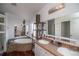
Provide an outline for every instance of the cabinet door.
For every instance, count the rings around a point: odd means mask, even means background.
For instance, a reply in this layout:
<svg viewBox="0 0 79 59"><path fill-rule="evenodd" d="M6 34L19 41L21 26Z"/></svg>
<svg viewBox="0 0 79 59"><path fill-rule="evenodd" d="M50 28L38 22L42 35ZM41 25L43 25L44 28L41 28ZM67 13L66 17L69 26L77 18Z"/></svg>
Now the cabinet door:
<svg viewBox="0 0 79 59"><path fill-rule="evenodd" d="M39 50L36 44L35 45L35 56L39 56Z"/></svg>
<svg viewBox="0 0 79 59"><path fill-rule="evenodd" d="M39 46L36 44L35 45L35 55L38 56L42 56L43 53Z"/></svg>
<svg viewBox="0 0 79 59"><path fill-rule="evenodd" d="M41 47L39 45L35 44L35 55L38 56L54 56L54 55L50 53Z"/></svg>

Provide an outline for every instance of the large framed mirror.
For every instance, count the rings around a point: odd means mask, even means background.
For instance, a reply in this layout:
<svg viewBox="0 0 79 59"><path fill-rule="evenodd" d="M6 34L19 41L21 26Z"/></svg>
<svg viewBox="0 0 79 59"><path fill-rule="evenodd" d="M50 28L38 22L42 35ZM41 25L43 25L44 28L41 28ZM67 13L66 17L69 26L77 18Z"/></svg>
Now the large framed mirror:
<svg viewBox="0 0 79 59"><path fill-rule="evenodd" d="M51 35L55 35L55 19L51 19L53 20L48 20L48 34Z"/></svg>
<svg viewBox="0 0 79 59"><path fill-rule="evenodd" d="M52 35L60 37L69 38L69 40L71 40L79 42L79 12L74 13L72 14L59 17L49 20L45 21L46 23L45 29L47 30L45 34L50 35Z"/></svg>

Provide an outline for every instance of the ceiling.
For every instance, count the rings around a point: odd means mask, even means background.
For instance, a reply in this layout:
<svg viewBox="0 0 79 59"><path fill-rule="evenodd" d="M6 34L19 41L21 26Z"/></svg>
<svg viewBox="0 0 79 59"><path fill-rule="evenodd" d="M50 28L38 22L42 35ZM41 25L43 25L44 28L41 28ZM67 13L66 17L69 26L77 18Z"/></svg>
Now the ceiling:
<svg viewBox="0 0 79 59"><path fill-rule="evenodd" d="M16 14L22 14L25 13L23 14L28 13L33 13L33 14L38 12L40 9L46 5L46 3L18 3L14 4L10 3L2 3L4 4L0 4L0 10L1 8L4 12L8 12Z"/></svg>
<svg viewBox="0 0 79 59"><path fill-rule="evenodd" d="M19 17L19 19L22 19L20 20L25 19L26 19L27 23L32 22L35 20L35 15L40 9L44 7L47 3L0 3L0 10L4 12L10 13L14 15Z"/></svg>
<svg viewBox="0 0 79 59"><path fill-rule="evenodd" d="M0 9L1 11L13 14L17 16L21 19L26 19L28 23L29 22L33 22L35 17L34 15L42 8L48 3L0 3Z"/></svg>

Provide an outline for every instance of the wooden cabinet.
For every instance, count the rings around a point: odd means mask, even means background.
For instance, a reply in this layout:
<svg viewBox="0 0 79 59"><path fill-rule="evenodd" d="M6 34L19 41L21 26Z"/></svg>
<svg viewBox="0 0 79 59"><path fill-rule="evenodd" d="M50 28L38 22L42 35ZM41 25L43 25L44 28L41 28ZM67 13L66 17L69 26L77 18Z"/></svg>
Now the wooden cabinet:
<svg viewBox="0 0 79 59"><path fill-rule="evenodd" d="M35 45L35 56L55 56L43 48L36 44Z"/></svg>

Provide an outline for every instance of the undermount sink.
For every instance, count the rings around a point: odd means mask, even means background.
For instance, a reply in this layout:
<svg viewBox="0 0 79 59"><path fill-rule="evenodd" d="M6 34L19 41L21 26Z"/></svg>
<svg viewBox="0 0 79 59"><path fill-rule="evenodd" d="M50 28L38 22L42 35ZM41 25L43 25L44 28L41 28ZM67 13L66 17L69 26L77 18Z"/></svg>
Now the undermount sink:
<svg viewBox="0 0 79 59"><path fill-rule="evenodd" d="M39 40L38 42L41 44L49 44L49 41L45 40Z"/></svg>
<svg viewBox="0 0 79 59"><path fill-rule="evenodd" d="M79 52L78 51L74 51L70 49L62 47L59 47L57 51L63 55L68 56L79 56Z"/></svg>

